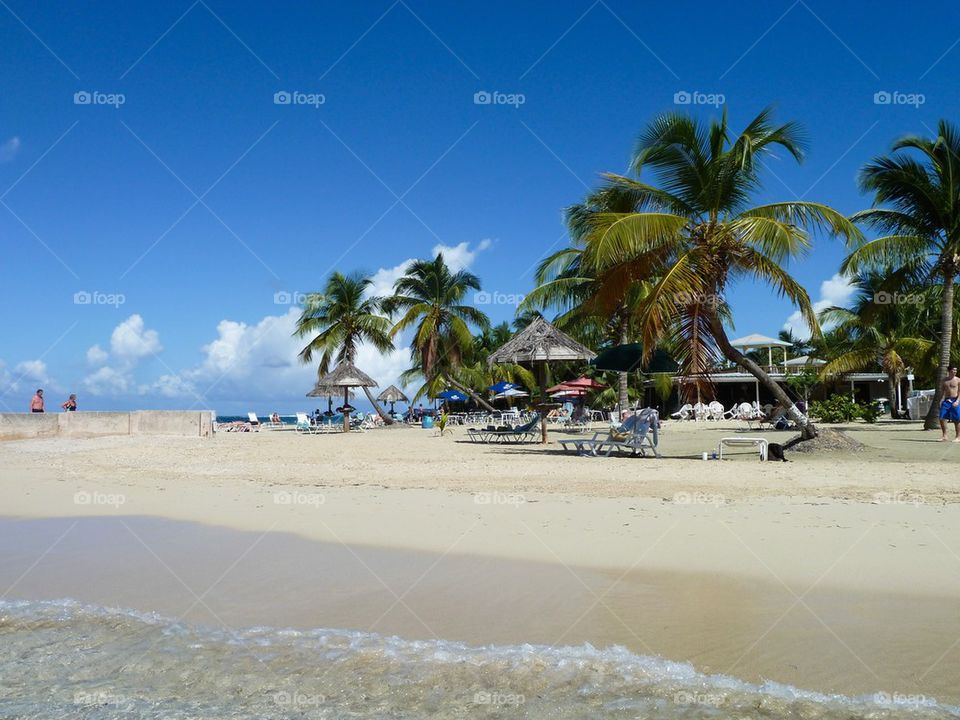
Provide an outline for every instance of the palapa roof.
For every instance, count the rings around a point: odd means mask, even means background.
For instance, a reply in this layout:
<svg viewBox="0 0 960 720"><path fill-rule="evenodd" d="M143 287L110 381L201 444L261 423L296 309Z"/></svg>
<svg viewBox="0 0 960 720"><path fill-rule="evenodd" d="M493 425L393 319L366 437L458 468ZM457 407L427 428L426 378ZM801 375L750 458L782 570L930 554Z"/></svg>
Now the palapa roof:
<svg viewBox="0 0 960 720"><path fill-rule="evenodd" d="M380 394L377 399L382 402L396 403L397 402L409 402L407 396L398 388L394 385L391 385Z"/></svg>
<svg viewBox="0 0 960 720"><path fill-rule="evenodd" d="M323 377L318 379L317 385L321 386L341 388L348 387L376 387L377 384L374 380L357 368L350 361L343 361L332 371Z"/></svg>
<svg viewBox="0 0 960 720"><path fill-rule="evenodd" d="M489 356L489 363L513 363L543 361L553 362L575 360L589 360L595 357L596 353L574 340L541 317L537 317L526 328Z"/></svg>
<svg viewBox="0 0 960 720"><path fill-rule="evenodd" d="M333 396L342 394L342 388L333 386L317 384L311 391L306 394L306 397L322 397ZM353 391L350 392L350 397L353 397Z"/></svg>
<svg viewBox="0 0 960 720"><path fill-rule="evenodd" d="M733 347L744 348L788 347L792 347L792 343L758 334L753 334L730 341L730 343Z"/></svg>

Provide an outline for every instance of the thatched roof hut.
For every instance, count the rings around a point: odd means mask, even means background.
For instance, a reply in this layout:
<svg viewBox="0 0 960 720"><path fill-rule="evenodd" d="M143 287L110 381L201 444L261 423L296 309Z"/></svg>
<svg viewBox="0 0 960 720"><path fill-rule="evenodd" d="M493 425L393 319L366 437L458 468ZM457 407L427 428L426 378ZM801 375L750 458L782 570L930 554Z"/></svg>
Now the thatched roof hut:
<svg viewBox="0 0 960 720"><path fill-rule="evenodd" d="M597 356L594 352L559 330L550 323L541 317L537 317L522 331L488 357L489 364L527 363L536 367L540 389L540 403L542 442L547 443L547 426L544 412L547 401L546 378L545 365L550 362L577 361L588 361Z"/></svg>
<svg viewBox="0 0 960 720"><path fill-rule="evenodd" d="M348 361L343 361L331 372L318 379L317 386L327 388L335 388L344 392L344 406L348 408L344 412L344 432L349 432L349 389L353 387L376 387L377 383L371 378Z"/></svg>
<svg viewBox="0 0 960 720"><path fill-rule="evenodd" d="M489 356L489 363L519 363L552 362L584 360L588 361L597 356L594 352L559 330L550 323L541 317L537 317L526 328Z"/></svg>
<svg viewBox="0 0 960 720"><path fill-rule="evenodd" d="M391 385L380 394L377 399L381 402L387 402L393 404L397 402L409 402L407 396L398 388L394 385Z"/></svg>
<svg viewBox="0 0 960 720"><path fill-rule="evenodd" d="M350 361L343 361L335 369L324 376L318 379L317 386L333 387L337 388L364 387L377 387L377 383L365 373L357 368Z"/></svg>

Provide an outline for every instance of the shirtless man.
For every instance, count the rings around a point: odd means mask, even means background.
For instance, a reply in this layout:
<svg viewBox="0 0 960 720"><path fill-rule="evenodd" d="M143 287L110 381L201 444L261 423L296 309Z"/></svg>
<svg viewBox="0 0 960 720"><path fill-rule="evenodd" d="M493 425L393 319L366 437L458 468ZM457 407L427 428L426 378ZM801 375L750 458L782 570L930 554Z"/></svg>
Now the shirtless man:
<svg viewBox="0 0 960 720"><path fill-rule="evenodd" d="M939 414L942 433L941 443L947 441L947 422L953 422L956 436L953 442L960 443L960 379L957 375L957 367L950 367L942 388L943 396Z"/></svg>

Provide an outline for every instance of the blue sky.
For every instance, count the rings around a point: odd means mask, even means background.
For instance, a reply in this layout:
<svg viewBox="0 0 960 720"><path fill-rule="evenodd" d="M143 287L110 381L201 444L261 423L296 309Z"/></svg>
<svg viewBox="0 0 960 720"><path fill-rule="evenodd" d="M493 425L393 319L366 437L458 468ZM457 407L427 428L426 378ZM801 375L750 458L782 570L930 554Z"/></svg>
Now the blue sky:
<svg viewBox="0 0 960 720"><path fill-rule="evenodd" d="M785 159L771 161L762 201L804 197L851 213L869 203L854 186L857 168L904 132L930 133L939 117L958 118L957 64L960 8L929 4L804 2L676 3L577 2L460 4L411 0L356 3L263 3L204 0L149 4L4 1L0 6L2 96L0 100L0 277L7 301L0 322L0 409L24 410L35 386L44 385L52 402L77 391L83 408L205 407L224 412L304 409L313 371L296 365L297 342L289 338L296 294L317 289L332 269L369 271L386 283L409 258L428 256L439 247L480 276L485 289L500 298L527 292L537 260L566 243L561 209L581 198L602 170L623 171L637 131L657 113L679 108L708 117L722 98L736 128L769 103L777 104L779 118L801 121L810 139L809 157L801 167ZM777 333L794 309L762 289L741 284L731 299L739 333ZM837 242L820 238L813 254L790 269L818 300L843 302L846 286L833 278L844 250ZM408 364L405 346L388 358L365 352L358 363L385 386ZM495 321L512 317L511 304L484 307ZM475 93L497 91L503 103L476 104ZM277 92L298 93L290 104L274 103ZM683 92L699 93L689 105L674 104ZM874 102L881 92L898 93L888 105Z"/></svg>

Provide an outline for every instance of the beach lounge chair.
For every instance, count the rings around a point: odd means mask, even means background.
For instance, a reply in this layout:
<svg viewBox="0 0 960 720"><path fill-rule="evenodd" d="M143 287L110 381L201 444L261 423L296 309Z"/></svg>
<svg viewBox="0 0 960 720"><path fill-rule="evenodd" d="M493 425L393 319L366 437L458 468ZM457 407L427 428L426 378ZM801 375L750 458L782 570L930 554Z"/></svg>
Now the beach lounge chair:
<svg viewBox="0 0 960 720"><path fill-rule="evenodd" d="M671 414L671 417L678 420L691 420L694 416L694 407L690 404L685 404L677 411Z"/></svg>
<svg viewBox="0 0 960 720"><path fill-rule="evenodd" d="M496 442L511 443L532 442L540 440L540 419L538 414L534 413L527 422L522 425L512 428L489 426L485 428L472 428L467 430L468 437L472 442L491 443Z"/></svg>
<svg viewBox="0 0 960 720"><path fill-rule="evenodd" d="M312 425L306 413L298 413L296 415L297 421L296 419L295 432L302 434L315 434L318 432L318 428Z"/></svg>
<svg viewBox="0 0 960 720"><path fill-rule="evenodd" d="M710 414L708 406L698 401L693 407L693 417L697 422L709 420Z"/></svg>
<svg viewBox="0 0 960 720"><path fill-rule="evenodd" d="M723 420L725 413L723 405L717 401L713 401L708 405L709 417L710 420L719 421Z"/></svg>
<svg viewBox="0 0 960 720"><path fill-rule="evenodd" d="M759 421L759 414L755 407L749 403L744 402L740 404L737 410L736 418L741 428L746 425L747 429L752 429L752 423Z"/></svg>
<svg viewBox="0 0 960 720"><path fill-rule="evenodd" d="M251 427L252 430L259 431L261 424L256 414L252 412L248 412L248 423Z"/></svg>
<svg viewBox="0 0 960 720"><path fill-rule="evenodd" d="M620 453L627 451L632 455L646 456L646 451L650 449L657 458L661 457L658 447L659 441L659 416L657 411L651 408L645 408L625 420L619 427L610 429L605 436L602 432L595 433L591 439L574 438L559 441L565 450L574 449L578 454L596 456L602 453L609 457L614 450Z"/></svg>

